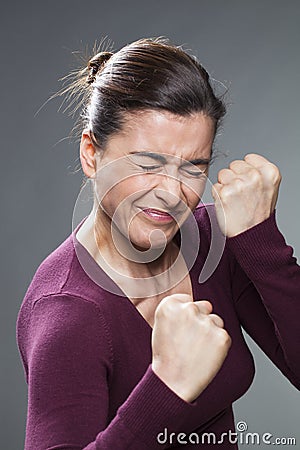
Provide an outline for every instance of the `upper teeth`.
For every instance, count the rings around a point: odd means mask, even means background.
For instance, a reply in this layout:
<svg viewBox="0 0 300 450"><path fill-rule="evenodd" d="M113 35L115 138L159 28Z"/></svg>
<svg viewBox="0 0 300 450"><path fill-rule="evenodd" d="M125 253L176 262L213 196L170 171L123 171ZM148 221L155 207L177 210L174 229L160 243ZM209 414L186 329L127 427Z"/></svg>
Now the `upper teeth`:
<svg viewBox="0 0 300 450"><path fill-rule="evenodd" d="M168 213L161 211L154 210L150 210L150 212L151 212L158 215L164 215L168 214Z"/></svg>

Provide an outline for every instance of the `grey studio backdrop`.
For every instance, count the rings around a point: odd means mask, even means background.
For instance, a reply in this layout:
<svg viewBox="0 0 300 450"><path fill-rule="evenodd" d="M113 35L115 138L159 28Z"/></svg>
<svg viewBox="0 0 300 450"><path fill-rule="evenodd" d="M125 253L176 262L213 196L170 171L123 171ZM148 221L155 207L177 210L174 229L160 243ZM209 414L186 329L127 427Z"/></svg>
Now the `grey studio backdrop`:
<svg viewBox="0 0 300 450"><path fill-rule="evenodd" d="M300 143L299 109L300 102L299 75L300 68L299 45L300 1L177 1L173 0L153 1L70 1L42 2L32 0L25 2L10 1L2 5L1 18L1 116L2 131L1 136L1 220L2 290L1 311L1 449L10 450L22 449L24 444L27 394L27 389L15 339L15 322L22 299L36 269L42 260L72 232L72 213L82 180L82 173L78 170L78 145L67 138L73 123L72 119L58 110L61 101L57 99L49 102L36 114L42 103L61 87L57 80L74 68L76 62L70 52L81 49L106 35L113 40L115 50L137 38L163 35L168 37L176 44L185 44L201 61L215 79L219 80L229 88L229 110L222 132L217 141L217 149L229 155L220 157L212 168L210 177L215 183L217 171L234 159L239 159L249 152L261 153L279 166L283 177L277 209L278 224L287 240L294 248L296 256L300 254L299 226L300 222L299 189ZM299 393L281 374L249 338L245 336L255 358L257 372L250 390L234 404L236 422L243 420L248 423L248 431L260 433L268 432L277 437L292 436L298 440L296 448L300 448L299 415ZM268 448L262 444L258 448Z"/></svg>

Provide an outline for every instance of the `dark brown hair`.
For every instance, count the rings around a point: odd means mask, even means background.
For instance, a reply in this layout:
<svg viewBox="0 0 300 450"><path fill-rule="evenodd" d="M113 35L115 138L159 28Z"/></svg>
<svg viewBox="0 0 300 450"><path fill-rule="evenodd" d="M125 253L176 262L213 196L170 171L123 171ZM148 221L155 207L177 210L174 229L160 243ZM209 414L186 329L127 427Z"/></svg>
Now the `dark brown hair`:
<svg viewBox="0 0 300 450"><path fill-rule="evenodd" d="M97 145L103 148L110 135L121 130L127 114L141 110L164 110L180 116L185 116L198 112L202 112L213 120L216 131L226 111L225 102L216 96L212 88L209 75L205 69L194 56L190 55L180 47L171 45L166 38L145 38L128 44L115 53L108 51L99 52L91 58L84 68L75 73L75 78L69 86L61 91L58 95L67 94L69 98L73 97L72 104L75 102L75 110L81 109L79 124L80 128L87 128L91 130ZM76 104L75 100L81 97L81 102Z"/></svg>

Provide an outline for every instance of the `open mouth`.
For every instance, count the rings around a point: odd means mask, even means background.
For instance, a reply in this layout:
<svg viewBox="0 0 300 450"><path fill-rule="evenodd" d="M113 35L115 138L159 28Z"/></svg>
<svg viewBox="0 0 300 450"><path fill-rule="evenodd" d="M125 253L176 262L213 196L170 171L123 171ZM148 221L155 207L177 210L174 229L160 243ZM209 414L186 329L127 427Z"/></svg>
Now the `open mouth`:
<svg viewBox="0 0 300 450"><path fill-rule="evenodd" d="M154 221L159 222L163 222L165 223L174 221L174 217L166 212L159 210L151 208L144 208L140 210L142 210L143 214Z"/></svg>

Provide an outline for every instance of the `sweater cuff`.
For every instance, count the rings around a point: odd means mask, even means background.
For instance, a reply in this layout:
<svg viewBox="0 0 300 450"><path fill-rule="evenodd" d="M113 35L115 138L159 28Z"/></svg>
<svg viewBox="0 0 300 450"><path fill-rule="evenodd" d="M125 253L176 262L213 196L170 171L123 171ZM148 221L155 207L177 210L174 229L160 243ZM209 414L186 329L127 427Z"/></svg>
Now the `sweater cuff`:
<svg viewBox="0 0 300 450"><path fill-rule="evenodd" d="M152 369L152 364L150 364L147 369L143 377L133 390L127 399L118 410L118 414L121 419L135 435L148 444L150 448L154 448L157 443L157 435L162 432L166 428L172 429L172 431L180 431L181 424L187 419L188 415L193 414L197 404L196 400L190 403L185 401L166 385Z"/></svg>
<svg viewBox="0 0 300 450"><path fill-rule="evenodd" d="M288 264L291 260L293 249L286 244L285 240L276 223L276 211L274 210L269 217L260 223L241 233L233 237L226 238L226 244L232 252L243 269L251 279L261 279Z"/></svg>

